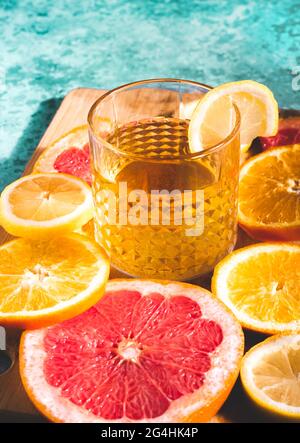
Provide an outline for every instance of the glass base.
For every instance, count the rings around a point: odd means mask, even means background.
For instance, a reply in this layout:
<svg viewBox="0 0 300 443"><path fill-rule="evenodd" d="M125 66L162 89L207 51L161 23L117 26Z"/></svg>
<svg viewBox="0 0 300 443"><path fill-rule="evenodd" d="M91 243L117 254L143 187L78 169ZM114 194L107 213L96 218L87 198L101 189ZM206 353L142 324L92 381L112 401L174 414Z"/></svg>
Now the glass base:
<svg viewBox="0 0 300 443"><path fill-rule="evenodd" d="M148 280L154 279L163 280L180 281L198 285L200 285L210 290L210 282L211 278L214 268L218 263L220 261L227 255L231 253L235 249L236 241L233 244L224 255L224 256L217 261L214 266L212 266L207 272L197 274L187 278L182 279L169 277L167 276L163 278L154 275L152 276L146 276L134 275L122 270L116 266L111 262L111 269L110 278L127 278L146 279L150 279Z"/></svg>

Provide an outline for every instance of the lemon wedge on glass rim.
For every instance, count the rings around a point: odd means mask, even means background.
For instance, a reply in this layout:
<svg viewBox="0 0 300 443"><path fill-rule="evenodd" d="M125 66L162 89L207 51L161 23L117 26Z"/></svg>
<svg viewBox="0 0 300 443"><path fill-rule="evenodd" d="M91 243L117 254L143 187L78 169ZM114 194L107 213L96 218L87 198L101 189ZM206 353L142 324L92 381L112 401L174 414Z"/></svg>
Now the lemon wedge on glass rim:
<svg viewBox="0 0 300 443"><path fill-rule="evenodd" d="M238 107L241 118L240 141L242 152L246 152L254 139L259 136L270 136L275 135L278 131L278 121L279 117L278 106L273 94L269 88L257 82L248 80L226 83L214 88L204 95L204 96L196 106L192 114L189 126L189 146L192 153L197 152L219 143L231 134L235 124L235 115L234 104Z"/></svg>

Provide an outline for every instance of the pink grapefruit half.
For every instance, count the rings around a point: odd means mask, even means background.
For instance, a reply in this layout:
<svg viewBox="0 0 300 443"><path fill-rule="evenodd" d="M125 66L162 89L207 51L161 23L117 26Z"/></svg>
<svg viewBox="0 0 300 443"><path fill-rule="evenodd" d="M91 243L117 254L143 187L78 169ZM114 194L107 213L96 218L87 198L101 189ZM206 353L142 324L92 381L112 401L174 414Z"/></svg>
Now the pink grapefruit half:
<svg viewBox="0 0 300 443"><path fill-rule="evenodd" d="M213 417L227 398L238 376L244 345L243 333L240 325L227 308L207 291L197 286L177 282L122 279L109 281L104 297L96 305L77 317L51 327L23 333L20 348L20 368L22 380L29 397L41 412L51 420L57 422L205 422Z"/></svg>

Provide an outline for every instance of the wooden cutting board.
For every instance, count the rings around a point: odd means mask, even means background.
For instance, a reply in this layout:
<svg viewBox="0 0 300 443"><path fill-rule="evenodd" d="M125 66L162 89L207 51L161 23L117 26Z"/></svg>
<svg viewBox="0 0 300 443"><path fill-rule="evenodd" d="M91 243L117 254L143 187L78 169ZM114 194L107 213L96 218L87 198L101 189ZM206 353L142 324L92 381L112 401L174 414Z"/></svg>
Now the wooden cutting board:
<svg viewBox="0 0 300 443"><path fill-rule="evenodd" d="M87 114L94 101L102 95L106 91L102 90L78 88L71 91L64 99L37 147L33 155L25 169L24 174L29 174L36 160L46 147L56 139L76 126L85 124L87 120ZM20 332L14 331L7 331L7 345L8 351L14 361L12 368L6 373L0 376L0 422L1 420L1 413L3 413L3 421L9 420L13 413L28 415L28 419L33 420L35 416L39 417L39 414L28 398L22 386L19 375L18 360L18 344ZM2 229L0 232L0 244L6 241L10 238ZM20 419L23 416L15 415L16 419Z"/></svg>
<svg viewBox="0 0 300 443"><path fill-rule="evenodd" d="M16 331L7 331L7 342L8 352L14 361L12 368L7 372L0 376L0 422L41 421L45 421L29 400L22 386L19 375L18 360L18 345L20 333ZM64 99L36 149L23 174L30 173L36 160L43 150L53 141L74 127L86 123L87 114L94 101L106 91L101 90L80 88L71 91ZM214 421L244 422L247 421L268 421L269 418L256 410L243 393L239 381L219 414ZM248 333L246 337L246 346L247 348L260 341L265 338L257 334L252 334ZM239 236L238 247L252 242L243 232L239 232ZM0 244L8 240L9 236L0 230ZM209 287L210 281L200 281L195 282L204 286ZM117 277L116 273L112 273L112 277Z"/></svg>

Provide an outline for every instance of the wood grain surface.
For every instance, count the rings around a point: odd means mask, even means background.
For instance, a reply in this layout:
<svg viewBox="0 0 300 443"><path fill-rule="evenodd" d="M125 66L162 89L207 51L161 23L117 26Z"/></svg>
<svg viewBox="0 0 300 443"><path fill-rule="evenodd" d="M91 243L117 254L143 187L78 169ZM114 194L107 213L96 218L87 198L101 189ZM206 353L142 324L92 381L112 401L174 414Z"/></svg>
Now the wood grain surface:
<svg viewBox="0 0 300 443"><path fill-rule="evenodd" d="M44 421L44 420L28 399L20 381L18 363L18 345L20 332L16 331L7 331L8 350L14 361L12 368L6 373L0 376L0 422L19 422L23 421L32 422ZM30 173L36 160L43 150L52 142L75 126L86 123L87 114L91 106L96 99L103 94L104 90L86 89L81 88L73 90L65 97L52 121L41 140L26 168L24 174ZM244 394L238 380L230 396L217 417L212 420L215 422L247 422L260 421L264 422L272 420L271 418L258 411L250 402ZM265 338L258 334L246 333L246 349ZM238 247L248 244L252 242L246 234L241 231L239 233ZM211 279L207 278L206 280L198 280L192 282L209 288ZM7 234L2 231L0 233L0 243L5 242L9 238ZM113 271L111 277L120 276Z"/></svg>
<svg viewBox="0 0 300 443"><path fill-rule="evenodd" d="M29 174L36 160L46 147L55 140L75 126L85 124L87 120L87 114L91 106L97 98L101 96L105 91L101 90L80 88L71 91L64 99L61 104L51 123L44 134L33 155L25 169L24 174ZM7 348L14 362L11 370L0 376L0 421L11 420L12 413L24 414L28 415L28 419L34 420L34 416L40 415L28 398L22 386L19 375L18 360L18 346L20 331L7 331ZM0 243L6 242L9 238L8 234L1 230L0 233ZM18 421L22 419L22 415L14 415ZM1 412L3 412L1 420Z"/></svg>

